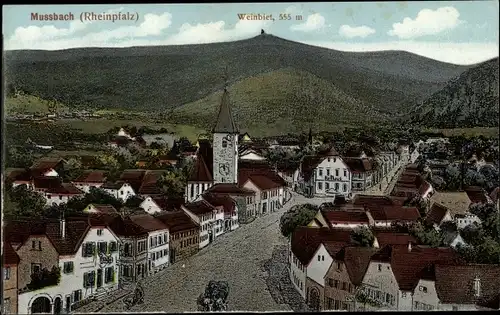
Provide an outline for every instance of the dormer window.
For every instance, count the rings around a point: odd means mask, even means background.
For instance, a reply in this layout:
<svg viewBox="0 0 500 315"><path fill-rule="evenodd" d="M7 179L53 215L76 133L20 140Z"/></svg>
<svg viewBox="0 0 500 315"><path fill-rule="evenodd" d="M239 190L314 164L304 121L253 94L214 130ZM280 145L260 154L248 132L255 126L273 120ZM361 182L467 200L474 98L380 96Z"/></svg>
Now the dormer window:
<svg viewBox="0 0 500 315"><path fill-rule="evenodd" d="M474 293L475 297L479 297L481 295L480 280L477 276L474 280Z"/></svg>

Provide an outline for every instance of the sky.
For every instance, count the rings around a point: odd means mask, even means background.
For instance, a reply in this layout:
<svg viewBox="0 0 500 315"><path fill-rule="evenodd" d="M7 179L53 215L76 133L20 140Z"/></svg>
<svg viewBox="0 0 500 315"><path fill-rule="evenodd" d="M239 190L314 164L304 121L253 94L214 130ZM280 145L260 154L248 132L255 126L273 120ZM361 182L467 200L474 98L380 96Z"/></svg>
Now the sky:
<svg viewBox="0 0 500 315"><path fill-rule="evenodd" d="M235 3L213 4L142 4L88 5L4 5L3 16L3 30L4 46L5 50L27 49L55 50L82 47L119 47L210 43L245 39L258 35L263 28L267 33L287 39L307 44L345 51L364 51L403 50L444 62L467 65L484 61L499 56L499 1L436 1L300 3ZM32 20L32 13L45 14L73 14L74 21L48 21ZM127 20L106 21L81 18L85 12L97 14L118 14L134 18ZM240 20L238 14L251 14L272 15L273 20Z"/></svg>

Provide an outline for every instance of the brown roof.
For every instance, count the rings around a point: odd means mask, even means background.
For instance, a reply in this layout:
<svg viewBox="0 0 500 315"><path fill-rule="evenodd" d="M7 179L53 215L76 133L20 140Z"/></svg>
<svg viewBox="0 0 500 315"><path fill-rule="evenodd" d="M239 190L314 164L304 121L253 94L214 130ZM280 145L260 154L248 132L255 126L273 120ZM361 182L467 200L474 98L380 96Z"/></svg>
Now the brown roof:
<svg viewBox="0 0 500 315"><path fill-rule="evenodd" d="M118 215L113 217L106 217L106 219L101 219L100 221L108 226L117 236L130 237L144 237L148 235L148 231L143 228L135 223L128 217L123 217ZM99 224L98 222L95 223Z"/></svg>
<svg viewBox="0 0 500 315"><path fill-rule="evenodd" d="M118 212L118 210L111 205L109 204L92 204L92 206L98 211L96 212L107 214L117 214Z"/></svg>
<svg viewBox="0 0 500 315"><path fill-rule="evenodd" d="M414 237L409 234L405 233L401 233L390 231L374 231L375 237L378 243L380 248L389 245L408 245L410 242L414 244L418 244L418 240Z"/></svg>
<svg viewBox="0 0 500 315"><path fill-rule="evenodd" d="M320 244L324 242L344 242L346 245L351 242L351 235L350 237L351 230L335 230L328 228L319 228L297 227L293 233L291 239L291 250L303 265L308 265Z"/></svg>
<svg viewBox="0 0 500 315"><path fill-rule="evenodd" d="M345 266L350 278L352 284L356 286L360 285L362 281L370 262L371 257L377 252L377 249L369 247L362 247L346 246L338 253L336 259L344 261Z"/></svg>
<svg viewBox="0 0 500 315"><path fill-rule="evenodd" d="M144 195L158 195L162 193L162 191L160 187L159 187L157 183L158 181L165 172L166 171L160 170L147 170L144 175L142 179L141 184L138 190L138 193Z"/></svg>
<svg viewBox="0 0 500 315"><path fill-rule="evenodd" d="M106 189L110 189L117 190L121 188L122 186L126 184L125 182L118 180L120 181L110 182L106 182L99 188Z"/></svg>
<svg viewBox="0 0 500 315"><path fill-rule="evenodd" d="M75 183L104 183L106 180L107 171L97 170L85 170L78 178L73 181Z"/></svg>
<svg viewBox="0 0 500 315"><path fill-rule="evenodd" d="M430 188L431 188L431 184L428 182L424 180L419 187L418 192L421 195L425 194L426 191Z"/></svg>
<svg viewBox="0 0 500 315"><path fill-rule="evenodd" d="M353 199L352 203L355 205L359 205L367 207L374 206L389 205L393 205L394 201L388 196L384 196L368 195L357 194Z"/></svg>
<svg viewBox="0 0 500 315"><path fill-rule="evenodd" d="M437 264L435 267L436 289L438 297L441 303L460 304L474 304L477 300L474 296L474 279L478 278L480 281L480 289L481 297L493 297L498 296L500 289L500 266L496 265L482 265L478 264L460 265L441 265Z"/></svg>
<svg viewBox="0 0 500 315"><path fill-rule="evenodd" d="M440 225L447 212L448 214L449 212L448 208L438 203L434 202L427 213L425 219L428 223Z"/></svg>
<svg viewBox="0 0 500 315"><path fill-rule="evenodd" d="M221 195L211 193L207 193L203 194L203 199L204 199L211 205L215 207L220 207L221 205L224 209L225 214L232 214L235 210L235 202L232 198L227 195Z"/></svg>
<svg viewBox="0 0 500 315"><path fill-rule="evenodd" d="M168 211L179 210L181 206L181 205L185 204L184 198L169 198L162 196L155 196L150 198L163 210Z"/></svg>
<svg viewBox="0 0 500 315"><path fill-rule="evenodd" d="M17 265L20 261L19 257L13 248L10 242L3 241L3 264L6 265Z"/></svg>
<svg viewBox="0 0 500 315"><path fill-rule="evenodd" d="M58 187L52 187L46 190L47 193L58 195L82 195L85 193L84 192L77 188L74 184L70 183L63 183Z"/></svg>
<svg viewBox="0 0 500 315"><path fill-rule="evenodd" d="M145 230L149 232L150 232L167 229L167 227L163 222L156 218L148 214L140 214L138 215L134 215L130 216L131 221L143 228Z"/></svg>
<svg viewBox="0 0 500 315"><path fill-rule="evenodd" d="M207 192L215 193L219 194L238 195L248 196L255 195L255 192L251 190L245 188L241 188L236 185L237 184L227 183L220 183L214 185L207 190Z"/></svg>
<svg viewBox="0 0 500 315"><path fill-rule="evenodd" d="M60 255L71 255L75 254L78 250L84 238L88 232L90 227L88 222L81 220L77 220L73 221L69 220L66 220L65 235L63 239L61 229L61 224L57 221L47 224L47 235L52 241L56 249Z"/></svg>
<svg viewBox="0 0 500 315"><path fill-rule="evenodd" d="M275 182L266 176L260 175L254 175L247 177L247 180L243 182L239 182L244 184L248 181L250 181L261 190L267 190L276 189L282 187L283 187L283 185L279 183Z"/></svg>
<svg viewBox="0 0 500 315"><path fill-rule="evenodd" d="M188 230L194 229L200 227L183 211L174 211L170 212L165 212L155 217L163 222L168 228L170 233L175 233Z"/></svg>
<svg viewBox="0 0 500 315"><path fill-rule="evenodd" d="M364 223L369 224L369 219L365 211L341 210L337 210L329 211L321 210L322 215L329 224L333 226L336 224L360 223Z"/></svg>
<svg viewBox="0 0 500 315"><path fill-rule="evenodd" d="M197 154L196 156L194 165L191 173L189 179L189 181L198 182L212 182L213 180L212 175L205 161L205 159L201 154Z"/></svg>
<svg viewBox="0 0 500 315"><path fill-rule="evenodd" d="M307 155L302 158L300 169L301 169L301 171L302 175L307 182L311 177L315 168L326 158L325 156L313 155Z"/></svg>
<svg viewBox="0 0 500 315"><path fill-rule="evenodd" d="M465 189L465 190L472 204L473 203L485 203L488 201L486 193L483 188L476 186L470 186L466 188Z"/></svg>
<svg viewBox="0 0 500 315"><path fill-rule="evenodd" d="M238 181L241 186L249 179L260 188L260 186L265 187L270 187L275 188L283 186L286 186L286 182L279 174L269 167L263 164L255 163L248 164L242 163L243 167L238 169ZM247 167L253 164L255 164L255 167ZM270 189L272 188L261 188L263 190Z"/></svg>
<svg viewBox="0 0 500 315"><path fill-rule="evenodd" d="M372 217L375 221L399 221L397 220L406 221L417 221L420 217L420 213L416 207L392 206L384 206L381 208L375 208L369 210Z"/></svg>
<svg viewBox="0 0 500 315"><path fill-rule="evenodd" d="M394 245L391 257L391 267L399 286L400 290L407 291L413 291L419 281L419 276L421 271L430 264L436 263L453 264L461 262L460 256L451 248L433 248L425 246L416 245L412 247L411 252L408 248L408 245L401 245L403 246Z"/></svg>
<svg viewBox="0 0 500 315"><path fill-rule="evenodd" d="M198 201L186 204L184 207L192 213L198 216L199 215L207 214L208 213L212 213L215 209L214 207L204 200L200 200L202 201Z"/></svg>
<svg viewBox="0 0 500 315"><path fill-rule="evenodd" d="M16 168L18 169L13 169L9 170L7 174L7 178L12 181L30 181L32 178L30 170L29 170L22 168Z"/></svg>
<svg viewBox="0 0 500 315"><path fill-rule="evenodd" d="M41 189L45 190L50 189L60 189L62 185L62 181L60 178L56 177L34 177L33 182L36 190L37 189Z"/></svg>
<svg viewBox="0 0 500 315"><path fill-rule="evenodd" d="M138 191L142 185L143 179L146 174L147 170L137 169L129 169L123 171L120 177L120 181L122 181L128 183L135 190L133 191Z"/></svg>
<svg viewBox="0 0 500 315"><path fill-rule="evenodd" d="M368 172L373 170L373 161L367 158L343 158L344 162L346 163L352 173L361 173Z"/></svg>
<svg viewBox="0 0 500 315"><path fill-rule="evenodd" d="M54 169L64 160L60 158L52 158L44 157L34 162L30 169L35 172L43 172L52 169Z"/></svg>

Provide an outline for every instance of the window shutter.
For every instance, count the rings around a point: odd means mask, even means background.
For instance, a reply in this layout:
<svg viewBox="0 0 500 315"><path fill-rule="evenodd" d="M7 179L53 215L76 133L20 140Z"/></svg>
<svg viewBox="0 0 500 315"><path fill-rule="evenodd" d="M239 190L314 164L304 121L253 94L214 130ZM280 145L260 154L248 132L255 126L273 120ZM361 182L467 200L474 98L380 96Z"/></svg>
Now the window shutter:
<svg viewBox="0 0 500 315"><path fill-rule="evenodd" d="M88 273L84 273L83 278L83 283L84 281L83 285L85 289L86 288L88 287ZM76 293L75 294L76 296Z"/></svg>

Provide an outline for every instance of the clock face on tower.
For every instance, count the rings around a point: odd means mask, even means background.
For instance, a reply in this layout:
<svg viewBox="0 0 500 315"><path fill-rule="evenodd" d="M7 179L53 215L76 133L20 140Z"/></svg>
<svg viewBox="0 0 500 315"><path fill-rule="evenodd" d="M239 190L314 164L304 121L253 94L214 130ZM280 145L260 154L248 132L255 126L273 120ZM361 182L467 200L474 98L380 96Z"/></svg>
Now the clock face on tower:
<svg viewBox="0 0 500 315"><path fill-rule="evenodd" d="M221 163L220 165L219 163L219 174L223 175L221 176L225 176L229 175L230 170L229 169L229 165L225 163Z"/></svg>

